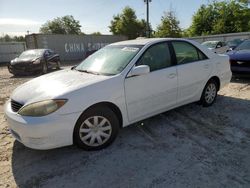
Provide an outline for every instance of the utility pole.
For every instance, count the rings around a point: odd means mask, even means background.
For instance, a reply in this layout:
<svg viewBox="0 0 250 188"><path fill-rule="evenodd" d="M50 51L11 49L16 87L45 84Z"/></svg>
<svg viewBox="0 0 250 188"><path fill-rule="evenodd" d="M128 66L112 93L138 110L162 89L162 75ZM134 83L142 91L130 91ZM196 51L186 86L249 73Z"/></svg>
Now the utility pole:
<svg viewBox="0 0 250 188"><path fill-rule="evenodd" d="M146 19L147 24L146 29L146 35L149 39L150 37L150 33L151 33L150 29L149 20L149 3L153 0L144 0L144 1L146 4L146 16L147 14Z"/></svg>

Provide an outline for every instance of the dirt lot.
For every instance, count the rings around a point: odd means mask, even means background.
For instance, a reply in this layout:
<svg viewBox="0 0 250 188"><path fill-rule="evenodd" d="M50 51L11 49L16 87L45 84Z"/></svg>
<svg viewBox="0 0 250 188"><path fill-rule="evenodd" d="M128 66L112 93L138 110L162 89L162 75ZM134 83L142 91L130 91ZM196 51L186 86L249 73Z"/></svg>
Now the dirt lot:
<svg viewBox="0 0 250 188"><path fill-rule="evenodd" d="M89 152L83 151L73 146L46 151L38 151L27 148L13 139L8 131L7 125L3 113L3 106L12 91L19 85L32 78L14 78L7 72L6 68L0 67L0 187L100 187L214 187L250 187L250 79L233 79L232 83L220 92L216 103L211 108L203 108L195 104L191 104L162 114L146 120L142 123L130 126L121 130L119 136L112 146L104 150L96 152Z"/></svg>

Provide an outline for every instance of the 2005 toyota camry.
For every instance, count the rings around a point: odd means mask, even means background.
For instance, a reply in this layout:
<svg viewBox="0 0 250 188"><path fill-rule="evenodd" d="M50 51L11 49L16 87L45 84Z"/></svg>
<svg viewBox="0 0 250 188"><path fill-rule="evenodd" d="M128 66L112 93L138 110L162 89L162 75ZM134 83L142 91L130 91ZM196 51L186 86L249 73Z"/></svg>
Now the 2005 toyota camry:
<svg viewBox="0 0 250 188"><path fill-rule="evenodd" d="M11 133L16 139L28 147L38 149L49 149L74 144L86 150L95 150L103 148L112 143L116 137L120 128L182 105L198 101L204 106L209 106L213 104L216 98L218 90L230 82L231 74L228 56L218 56L195 42L182 39L141 39L115 43L105 47L90 56L77 66L69 70L64 70L39 77L32 80L18 87L13 93L10 100L5 104L5 112Z"/></svg>

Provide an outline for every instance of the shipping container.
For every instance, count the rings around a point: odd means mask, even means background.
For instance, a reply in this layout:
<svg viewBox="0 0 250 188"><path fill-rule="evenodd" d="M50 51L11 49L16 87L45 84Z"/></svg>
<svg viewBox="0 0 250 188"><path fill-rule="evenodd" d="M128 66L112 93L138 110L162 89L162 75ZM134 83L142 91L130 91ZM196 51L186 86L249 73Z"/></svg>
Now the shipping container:
<svg viewBox="0 0 250 188"><path fill-rule="evenodd" d="M11 61L13 59L20 55L24 50L25 52L25 43L23 42L1 42L0 45L0 64L2 63L6 63Z"/></svg>
<svg viewBox="0 0 250 188"><path fill-rule="evenodd" d="M52 34L33 34L29 35L26 35L25 40L26 38L26 45L28 49L48 48L53 50L59 54L62 61L74 61L81 60L88 56L88 55L101 48L111 43L122 41L128 39L124 36L104 35L72 35Z"/></svg>

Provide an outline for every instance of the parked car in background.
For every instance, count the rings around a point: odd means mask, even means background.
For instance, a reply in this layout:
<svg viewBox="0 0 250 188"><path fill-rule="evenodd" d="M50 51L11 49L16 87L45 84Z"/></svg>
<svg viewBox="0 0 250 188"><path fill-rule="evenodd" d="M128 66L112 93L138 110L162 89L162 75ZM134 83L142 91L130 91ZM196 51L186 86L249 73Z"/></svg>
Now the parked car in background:
<svg viewBox="0 0 250 188"><path fill-rule="evenodd" d="M215 102L218 90L230 82L232 76L228 56L219 56L193 41L181 39L143 39L119 42L109 45L101 49L87 58L75 68L56 72L36 78L18 87L12 94L5 106L5 114L11 132L14 137L28 147L38 149L49 149L74 144L86 150L95 150L105 148L114 141L120 128L174 108L197 101L206 107L210 106Z"/></svg>
<svg viewBox="0 0 250 188"><path fill-rule="evenodd" d="M53 51L49 49L31 49L33 50L28 50L23 52L20 56L14 59L8 64L8 71L14 75L27 75L35 73L39 73L39 72L43 74L47 73L49 69L54 68L60 69L60 58L58 54Z"/></svg>
<svg viewBox="0 0 250 188"><path fill-rule="evenodd" d="M250 74L250 40L246 40L242 43L232 51L228 52L227 54L228 54L230 58L231 68L232 72L237 73L246 73Z"/></svg>
<svg viewBox="0 0 250 188"><path fill-rule="evenodd" d="M244 39L233 39L235 40L231 40L227 42L227 46L229 46L229 50L233 50L239 45L246 40Z"/></svg>
<svg viewBox="0 0 250 188"><path fill-rule="evenodd" d="M228 45L224 42L220 41L205 41L207 42L203 42L202 45L206 47L210 50L214 52L214 53L221 54L225 54L228 50L229 52L229 46L226 46Z"/></svg>

